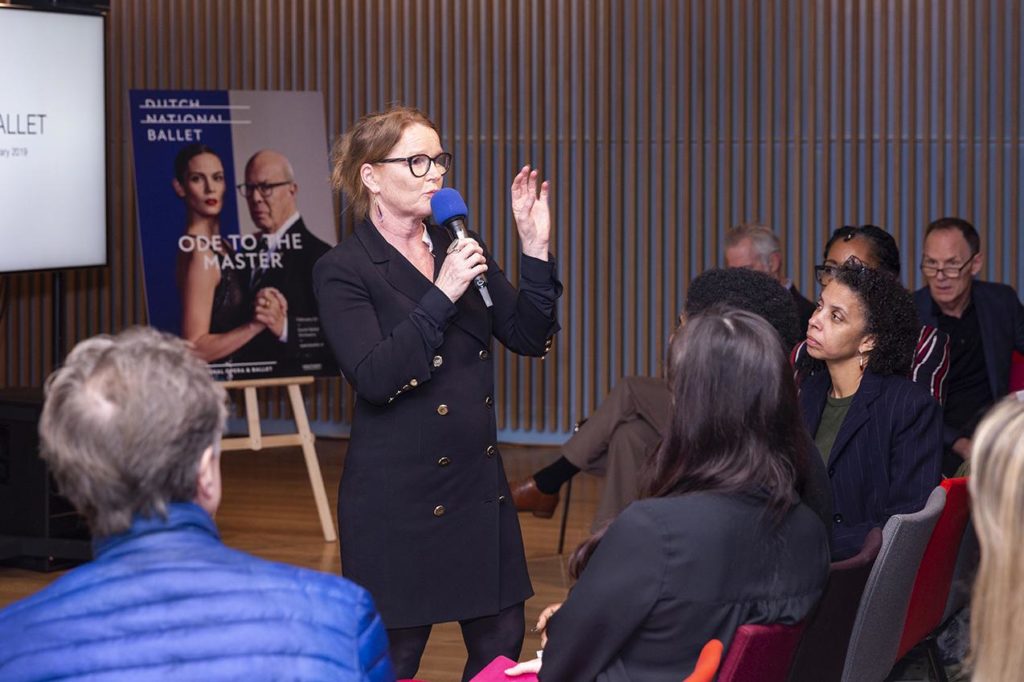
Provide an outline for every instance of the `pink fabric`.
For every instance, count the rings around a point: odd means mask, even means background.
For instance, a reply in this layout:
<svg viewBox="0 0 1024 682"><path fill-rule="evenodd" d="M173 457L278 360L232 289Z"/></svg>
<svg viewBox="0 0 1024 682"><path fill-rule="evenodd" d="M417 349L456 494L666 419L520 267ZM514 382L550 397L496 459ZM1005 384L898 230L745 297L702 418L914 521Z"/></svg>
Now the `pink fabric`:
<svg viewBox="0 0 1024 682"><path fill-rule="evenodd" d="M538 678L536 674L532 673L527 673L516 676L509 676L504 673L505 670L516 665L516 662L504 656L500 656L496 658L475 676L470 682L538 682Z"/></svg>

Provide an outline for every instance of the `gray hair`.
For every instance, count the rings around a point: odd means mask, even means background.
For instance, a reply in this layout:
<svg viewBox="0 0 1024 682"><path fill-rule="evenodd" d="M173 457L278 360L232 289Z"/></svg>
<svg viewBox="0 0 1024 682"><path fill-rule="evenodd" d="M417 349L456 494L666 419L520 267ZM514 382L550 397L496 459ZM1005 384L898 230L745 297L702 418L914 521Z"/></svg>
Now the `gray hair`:
<svg viewBox="0 0 1024 682"><path fill-rule="evenodd" d="M725 248L730 248L735 246L745 239L750 238L754 250L763 263L767 264L770 256L781 251L781 245L777 236L769 226L756 223L745 223L731 227L726 231L725 240Z"/></svg>
<svg viewBox="0 0 1024 682"><path fill-rule="evenodd" d="M71 352L62 366L47 379L46 397L40 421L41 455L50 467L61 490L88 521L94 534L100 537L127 531L135 514L166 516L168 502L192 501L196 494L198 466L205 448L218 445L227 415L225 390L210 377L207 365L197 358L182 339L149 328L135 327L114 336L102 335L80 342Z"/></svg>

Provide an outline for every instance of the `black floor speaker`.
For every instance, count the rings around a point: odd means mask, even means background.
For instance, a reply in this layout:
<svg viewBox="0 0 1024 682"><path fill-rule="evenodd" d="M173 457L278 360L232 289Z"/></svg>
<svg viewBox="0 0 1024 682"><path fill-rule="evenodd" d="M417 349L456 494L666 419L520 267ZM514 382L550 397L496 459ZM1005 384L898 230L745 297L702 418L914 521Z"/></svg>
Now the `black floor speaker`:
<svg viewBox="0 0 1024 682"><path fill-rule="evenodd" d="M59 492L45 462L39 456L38 425L43 403L41 389L5 389L0 392L0 563L40 570L53 570L91 559L90 535L85 521Z"/></svg>

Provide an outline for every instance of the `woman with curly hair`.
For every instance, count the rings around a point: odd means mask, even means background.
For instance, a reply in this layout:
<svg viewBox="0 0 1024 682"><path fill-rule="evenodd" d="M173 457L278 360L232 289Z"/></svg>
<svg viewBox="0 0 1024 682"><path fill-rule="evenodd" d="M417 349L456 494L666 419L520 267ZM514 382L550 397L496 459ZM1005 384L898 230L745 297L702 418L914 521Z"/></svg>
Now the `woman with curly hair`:
<svg viewBox="0 0 1024 682"><path fill-rule="evenodd" d="M824 287L808 327L807 352L799 367L808 374L801 384L800 400L805 422L827 466L833 494L832 552L834 561L856 554L870 528L881 526L894 514L919 511L940 479L942 448L942 408L926 389L908 379L920 329L911 294L889 273L865 267L860 262L850 262L834 269L833 279Z"/></svg>

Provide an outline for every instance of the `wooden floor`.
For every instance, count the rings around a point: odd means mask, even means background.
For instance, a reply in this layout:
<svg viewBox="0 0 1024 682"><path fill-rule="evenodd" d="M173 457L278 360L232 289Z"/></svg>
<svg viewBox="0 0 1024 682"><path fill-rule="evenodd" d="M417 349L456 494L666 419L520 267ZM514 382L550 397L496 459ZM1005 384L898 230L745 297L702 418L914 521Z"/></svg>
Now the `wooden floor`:
<svg viewBox="0 0 1024 682"><path fill-rule="evenodd" d="M337 543L324 543L300 449L286 448L272 451L251 452L241 451L223 453L224 498L217 519L224 541L231 546L265 558L340 574L340 562ZM525 513L520 515L529 568L536 595L525 604L528 629L532 627L540 610L549 603L563 600L567 587L564 558L556 554L561 505L551 520L542 520ZM417 677L433 682L459 680L466 656L457 624L445 624L434 628ZM567 554L587 535L600 490L600 479L579 475L574 485L566 542ZM0 567L0 608L47 585L60 575ZM529 447L504 445L501 449L510 480L525 476L557 457L557 448L533 446ZM332 510L336 511L337 493L347 440L320 440L317 446ZM539 636L528 631L522 657L530 659L539 647Z"/></svg>

